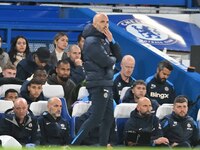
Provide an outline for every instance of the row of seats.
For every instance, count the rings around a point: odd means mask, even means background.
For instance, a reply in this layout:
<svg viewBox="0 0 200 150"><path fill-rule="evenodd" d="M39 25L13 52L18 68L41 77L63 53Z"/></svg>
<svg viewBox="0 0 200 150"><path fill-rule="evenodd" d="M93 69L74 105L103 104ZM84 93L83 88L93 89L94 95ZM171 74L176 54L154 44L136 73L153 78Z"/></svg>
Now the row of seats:
<svg viewBox="0 0 200 150"><path fill-rule="evenodd" d="M64 98L64 93L63 89L61 85L44 85L43 88L43 92L45 97L51 97L56 96L60 98L62 102L63 106L62 111L62 117L67 120L70 124L70 131L72 138L75 136L75 122L76 118L87 112L87 111L91 105L91 102L81 100L90 95L85 87L81 87L79 91L78 98L79 101L76 102L73 107L72 116L69 115L66 102ZM125 123L130 116L131 111L132 111L136 108L137 104L135 103L121 103L118 105L116 105L114 112L114 116L116 119L117 132L119 141L118 143L122 143L122 139L123 131ZM34 115L38 116L43 112L47 110L47 101L37 101L39 102L35 102L31 103L30 108ZM164 104L157 108L156 116L160 119L161 119L166 115L171 113L172 112L173 104ZM13 107L13 103L10 101L0 101L0 113L4 112L8 109ZM3 87L0 87L1 91L5 91L7 87L5 84ZM200 111L198 115L200 119ZM2 93L1 96L3 96ZM14 87L13 85L12 88Z"/></svg>
<svg viewBox="0 0 200 150"><path fill-rule="evenodd" d="M56 96L62 98L60 97L64 97L64 93L63 89L61 85L50 85L46 84L48 85L43 85L43 92L45 97L51 97ZM1 85L0 88L0 96L1 98L5 96L5 92L9 89L12 89L10 88L17 90L20 94L20 89L22 85L14 84L3 84L5 85Z"/></svg>

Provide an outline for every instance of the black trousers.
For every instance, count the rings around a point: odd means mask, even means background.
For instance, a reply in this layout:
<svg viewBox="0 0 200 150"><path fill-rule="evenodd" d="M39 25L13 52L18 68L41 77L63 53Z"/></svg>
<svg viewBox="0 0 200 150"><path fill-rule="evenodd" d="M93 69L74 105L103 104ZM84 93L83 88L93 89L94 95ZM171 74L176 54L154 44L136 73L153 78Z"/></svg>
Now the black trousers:
<svg viewBox="0 0 200 150"><path fill-rule="evenodd" d="M78 132L76 137L74 139L71 144L74 145L80 145L81 141L87 136L88 132L99 124L100 124L99 139L99 144L102 146L106 146L108 142L110 131L114 118L113 98L112 87L95 87L93 88L89 88L88 90L92 103L92 112L89 118L83 123Z"/></svg>

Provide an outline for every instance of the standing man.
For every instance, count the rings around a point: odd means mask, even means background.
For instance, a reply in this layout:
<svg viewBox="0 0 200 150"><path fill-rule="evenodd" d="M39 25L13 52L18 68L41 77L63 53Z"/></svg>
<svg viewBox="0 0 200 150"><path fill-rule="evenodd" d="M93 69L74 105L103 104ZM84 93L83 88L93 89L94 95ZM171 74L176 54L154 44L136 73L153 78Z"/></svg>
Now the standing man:
<svg viewBox="0 0 200 150"><path fill-rule="evenodd" d="M135 60L133 56L129 55L125 55L122 59L121 64L121 70L120 72L115 74L114 77L113 93L113 97L117 104L119 104L121 92L124 87L131 87L131 86L135 80L132 76L132 74L134 70L135 64Z"/></svg>
<svg viewBox="0 0 200 150"><path fill-rule="evenodd" d="M177 96L174 101L173 110L172 114L166 116L161 123L163 129L164 135L164 136L168 138L171 146L174 147L188 147L195 146L197 143L199 139L199 129L197 124L191 117L187 115L188 109L188 101L186 97L184 96Z"/></svg>
<svg viewBox="0 0 200 150"><path fill-rule="evenodd" d="M161 61L158 65L156 74L147 78L146 80L147 86L147 94L151 99L155 99L161 105L164 103L173 103L173 102L175 98L175 93L173 84L169 81L167 80L173 69L173 67L170 62L166 61Z"/></svg>
<svg viewBox="0 0 200 150"><path fill-rule="evenodd" d="M86 86L88 90L92 103L92 111L90 116L82 125L77 135L72 142L73 145L77 145L81 143L83 139L87 136L88 132L99 124L101 123L100 127L99 138L99 143L101 146L105 146L108 144L108 140L111 126L113 122L114 118L113 113L113 99L112 95L113 77L113 66L116 62L121 60L120 48L118 44L114 40L112 34L109 29L109 21L108 16L102 13L99 13L94 16L93 20L93 24L86 26L83 32L83 36L85 39L83 50L83 54L85 63L84 62L84 67L86 74Z"/></svg>

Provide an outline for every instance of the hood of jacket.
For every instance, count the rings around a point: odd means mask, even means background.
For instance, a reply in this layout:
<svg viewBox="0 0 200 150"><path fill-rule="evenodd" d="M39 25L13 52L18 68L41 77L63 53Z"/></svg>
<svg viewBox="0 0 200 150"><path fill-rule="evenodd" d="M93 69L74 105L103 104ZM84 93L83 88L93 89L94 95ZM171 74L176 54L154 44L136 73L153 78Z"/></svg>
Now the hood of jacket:
<svg viewBox="0 0 200 150"><path fill-rule="evenodd" d="M102 39L106 38L106 36L95 28L92 24L87 24L89 25L86 25L83 31L82 35L85 39L86 38L90 36L93 36L102 38Z"/></svg>

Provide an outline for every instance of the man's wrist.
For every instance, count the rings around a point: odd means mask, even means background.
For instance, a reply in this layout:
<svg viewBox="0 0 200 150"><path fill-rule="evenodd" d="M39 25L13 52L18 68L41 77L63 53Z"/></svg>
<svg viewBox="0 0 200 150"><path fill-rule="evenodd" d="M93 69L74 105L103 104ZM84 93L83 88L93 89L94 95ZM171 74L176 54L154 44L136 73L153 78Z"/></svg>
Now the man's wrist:
<svg viewBox="0 0 200 150"><path fill-rule="evenodd" d="M113 37L111 42L113 43L111 44L115 44L116 43Z"/></svg>

